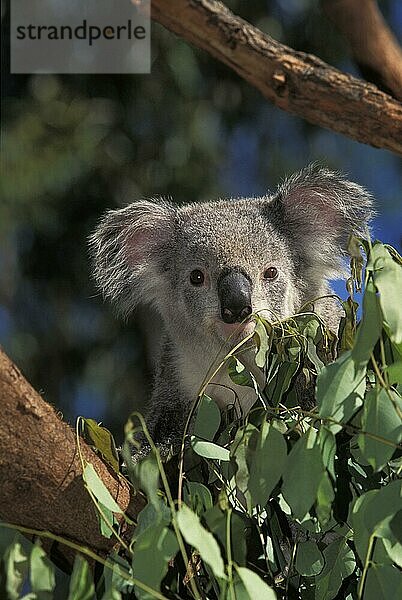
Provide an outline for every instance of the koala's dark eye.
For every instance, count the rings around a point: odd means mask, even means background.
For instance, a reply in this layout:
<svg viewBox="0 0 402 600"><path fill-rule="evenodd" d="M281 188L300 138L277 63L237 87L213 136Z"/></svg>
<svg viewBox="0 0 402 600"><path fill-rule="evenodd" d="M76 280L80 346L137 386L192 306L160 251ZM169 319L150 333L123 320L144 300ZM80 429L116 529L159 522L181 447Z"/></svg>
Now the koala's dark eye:
<svg viewBox="0 0 402 600"><path fill-rule="evenodd" d="M205 277L202 271L198 269L194 269L190 274L190 282L195 286L201 286L204 282Z"/></svg>
<svg viewBox="0 0 402 600"><path fill-rule="evenodd" d="M276 278L278 275L278 271L276 267L270 267L266 269L265 270L263 275L265 280L272 280Z"/></svg>

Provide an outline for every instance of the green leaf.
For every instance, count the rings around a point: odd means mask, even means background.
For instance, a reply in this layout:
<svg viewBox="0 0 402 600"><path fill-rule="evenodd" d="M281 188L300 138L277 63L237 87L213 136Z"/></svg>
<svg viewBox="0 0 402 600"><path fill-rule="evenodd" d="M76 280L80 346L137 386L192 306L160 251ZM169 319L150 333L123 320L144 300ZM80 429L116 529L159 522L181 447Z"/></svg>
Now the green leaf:
<svg viewBox="0 0 402 600"><path fill-rule="evenodd" d="M363 431L357 438L360 449L363 455L375 471L382 469L390 459L395 451L395 446L379 439L375 439L365 434L366 433L383 438L394 444L398 444L402 439L402 425L401 420L395 408L399 401L399 397L391 390L386 391L383 387L380 390L376 389L371 390L366 396L364 402L361 420L361 427ZM394 403L390 400L389 394L393 397Z"/></svg>
<svg viewBox="0 0 402 600"><path fill-rule="evenodd" d="M315 600L332 600L337 594L344 579L352 574L356 565L354 554L347 544L345 539L341 538L333 542L324 549L323 554L325 562L325 566L321 573L317 578L316 591Z"/></svg>
<svg viewBox="0 0 402 600"><path fill-rule="evenodd" d="M249 466L247 460L249 453L249 447L250 441L254 441L258 432L257 428L250 423L247 423L245 427L239 428L230 449L230 455L232 459L234 459L236 466L235 479L236 485L240 492L244 495L247 502L247 507L250 513L251 511L251 496L249 490Z"/></svg>
<svg viewBox="0 0 402 600"><path fill-rule="evenodd" d="M339 329L339 354L342 354L353 347L355 338L357 314L358 304L349 297L346 301L342 302L342 307L345 313L345 316L341 318Z"/></svg>
<svg viewBox="0 0 402 600"><path fill-rule="evenodd" d="M99 425L95 420L87 418L82 418L85 440L99 451L103 457L112 467L117 472L119 472L119 460L114 440L112 435L106 428Z"/></svg>
<svg viewBox="0 0 402 600"><path fill-rule="evenodd" d="M201 558L212 570L215 576L222 579L226 579L224 565L219 547L217 542L211 533L206 530L201 524L198 516L185 505L183 504L177 514L177 521L181 532L186 542L196 549L199 553Z"/></svg>
<svg viewBox="0 0 402 600"><path fill-rule="evenodd" d="M153 452L147 456L136 464L132 470L132 475L134 486L141 489L145 492L149 502L153 504L157 510L160 509L160 498L158 493L159 487L159 481L160 475L157 460Z"/></svg>
<svg viewBox="0 0 402 600"><path fill-rule="evenodd" d="M171 520L171 512L169 507L163 502L162 498L158 497L155 503L149 503L139 512L137 520L137 525L134 532L134 540L148 528L158 525L162 525L166 526L170 524Z"/></svg>
<svg viewBox="0 0 402 600"><path fill-rule="evenodd" d="M391 561L398 565L398 566L402 568L402 543L396 539L393 535L392 535L387 538L383 538L382 541L385 549Z"/></svg>
<svg viewBox="0 0 402 600"><path fill-rule="evenodd" d="M101 600L121 600L121 596L120 592L127 593L133 592L133 585L128 579L128 577L133 577L131 565L126 560L119 556L116 552L112 552L108 557L107 562L108 566L104 570L103 575L105 592Z"/></svg>
<svg viewBox="0 0 402 600"><path fill-rule="evenodd" d="M369 545L369 540L372 535L383 538L384 542L387 540L394 540L395 538L392 527L393 518L399 512L402 500L402 482L396 480L378 490L371 490L357 498L352 508L351 520L351 524L354 531L354 542L361 561L364 563L366 559Z"/></svg>
<svg viewBox="0 0 402 600"><path fill-rule="evenodd" d="M279 366L274 376L270 380L265 389L265 393L270 402L273 406L277 406L283 399L284 394L289 390L292 380L299 368L299 363L296 361L291 362L287 361L280 361Z"/></svg>
<svg viewBox="0 0 402 600"><path fill-rule="evenodd" d="M322 525L326 525L330 519L332 514L332 505L335 498L335 493L330 479L327 473L328 472L324 472L320 483L317 492L317 498L316 513L319 520Z"/></svg>
<svg viewBox="0 0 402 600"><path fill-rule="evenodd" d="M319 487L325 470L323 465L320 447L317 438L317 432L313 429L309 429L295 444L292 449L287 458L286 465L283 476L282 494L292 510L293 515L300 520L304 518L316 500Z"/></svg>
<svg viewBox="0 0 402 600"><path fill-rule="evenodd" d="M402 597L402 576L400 571L396 568L386 565L380 565L372 564L369 569L364 589L364 600L388 600L400 598Z"/></svg>
<svg viewBox="0 0 402 600"><path fill-rule="evenodd" d="M268 333L266 327L262 321L259 318L256 322L254 332L257 337L258 342L257 344L258 350L255 357L255 362L258 367L262 368L265 366L267 353L269 352L271 341L270 335ZM268 328L270 326L267 324ZM272 331L272 328L269 330Z"/></svg>
<svg viewBox="0 0 402 600"><path fill-rule="evenodd" d="M92 464L86 462L83 472L83 478L86 486L101 504L114 513L123 514L123 512L117 503L113 498L103 482L97 474Z"/></svg>
<svg viewBox="0 0 402 600"><path fill-rule="evenodd" d="M250 373L240 361L235 357L231 356L227 364L228 373L232 381L237 385L246 386L254 388L254 384L253 379Z"/></svg>
<svg viewBox="0 0 402 600"><path fill-rule="evenodd" d="M28 573L28 558L22 541L20 541L20 534L14 534L14 540L6 550L2 558L4 562L5 580L5 587L7 594L8 600L17 600L20 596L21 589Z"/></svg>
<svg viewBox="0 0 402 600"><path fill-rule="evenodd" d="M382 323L383 319L375 287L371 279L368 282L364 293L362 310L363 316L361 321L358 327L355 341L351 355L357 366L360 368L366 365L375 346L381 334L382 328Z"/></svg>
<svg viewBox="0 0 402 600"><path fill-rule="evenodd" d="M246 534L247 522L234 512L232 511L230 521L230 531L232 559L238 564L242 565L246 564L247 545L246 544ZM218 505L215 505L204 514L205 521L209 529L219 541L227 553L227 518L226 513L222 511Z"/></svg>
<svg viewBox="0 0 402 600"><path fill-rule="evenodd" d="M397 344L402 344L402 303L395 300L402 297L402 268L391 256L387 249L382 244L378 243L373 246L370 255L367 270L372 270L374 283L379 293L379 300L384 318L389 328L389 336L392 341Z"/></svg>
<svg viewBox="0 0 402 600"><path fill-rule="evenodd" d="M273 589L266 584L256 573L245 567L240 567L236 565L236 570L243 583L244 586L249 596L250 600L254 600L258 599L265 600L276 600L276 595Z"/></svg>
<svg viewBox="0 0 402 600"><path fill-rule="evenodd" d="M51 563L42 547L37 544L33 546L30 557L30 578L31 590L36 594L37 600L47 600L52 598L52 593L55 587L55 574L54 565Z"/></svg>
<svg viewBox="0 0 402 600"><path fill-rule="evenodd" d="M109 539L113 536L113 532L112 527L119 523L118 522L113 512L109 510L109 509L102 505L102 515L98 511L98 516L101 534L105 537Z"/></svg>
<svg viewBox="0 0 402 600"><path fill-rule="evenodd" d="M317 403L319 407L319 415L322 417L329 417L341 423L347 422L362 404L366 386L365 373L365 369L357 368L350 351L346 351L336 362L325 367L318 376L316 392ZM343 428L339 425L335 424L328 424L327 427L334 433L338 432Z"/></svg>
<svg viewBox="0 0 402 600"><path fill-rule="evenodd" d="M392 384L398 383L402 383L402 361L398 361L386 367L386 372L388 376L389 382Z"/></svg>
<svg viewBox="0 0 402 600"><path fill-rule="evenodd" d="M220 411L215 401L208 396L204 394L200 400L195 420L194 429L194 435L202 439L212 441L221 423L221 418Z"/></svg>
<svg viewBox="0 0 402 600"><path fill-rule="evenodd" d="M72 575L70 580L68 600L93 600L95 593L95 589L91 570L90 569L88 563L81 555L77 554L75 557Z"/></svg>
<svg viewBox="0 0 402 600"><path fill-rule="evenodd" d="M230 457L230 453L229 450L212 442L208 442L197 438L195 436L191 436L191 446L194 451L199 455L205 458L225 461L229 461Z"/></svg>
<svg viewBox="0 0 402 600"><path fill-rule="evenodd" d="M158 591L160 588L160 584L167 572L169 562L176 554L179 548L176 536L166 527L160 525L155 527L150 527L144 530L137 538L134 545L132 565L134 577L152 589ZM136 596L142 600L154 598L153 594L147 592L136 586Z"/></svg>
<svg viewBox="0 0 402 600"><path fill-rule="evenodd" d="M318 575L322 570L324 566L324 556L318 547L316 542L308 541L297 544L297 549L295 563L296 569L300 575L310 577Z"/></svg>
<svg viewBox="0 0 402 600"><path fill-rule="evenodd" d="M249 470L249 489L254 505L258 505L264 506L269 499L271 493L281 477L287 456L287 446L283 435L268 423L265 420L258 435L257 442L254 449L248 459L250 465Z"/></svg>
<svg viewBox="0 0 402 600"><path fill-rule="evenodd" d="M209 489L204 485L198 482L186 481L184 489L184 500L191 508L196 514L200 515L213 506L213 502L211 493Z"/></svg>

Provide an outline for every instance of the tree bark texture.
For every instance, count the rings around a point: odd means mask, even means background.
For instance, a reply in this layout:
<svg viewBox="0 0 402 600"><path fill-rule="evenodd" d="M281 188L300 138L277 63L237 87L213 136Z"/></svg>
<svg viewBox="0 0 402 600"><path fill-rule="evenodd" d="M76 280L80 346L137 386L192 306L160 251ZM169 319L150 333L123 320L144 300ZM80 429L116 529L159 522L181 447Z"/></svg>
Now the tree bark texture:
<svg viewBox="0 0 402 600"><path fill-rule="evenodd" d="M28 383L17 368L0 348L0 520L31 528L49 531L89 548L98 554L105 555L112 549L116 541L113 535L109 540L101 535L96 509L83 483L81 462L77 453L75 433L71 427L62 421L61 417ZM85 461L90 462L120 507L133 518L143 506L142 496L134 496L127 482L106 465L82 439L80 445Z"/></svg>
<svg viewBox="0 0 402 600"><path fill-rule="evenodd" d="M312 55L296 51L278 42L235 15L221 2L213 0L152 0L152 18L194 45L207 51L213 56L233 69L279 108L302 117L312 123L343 134L361 142L389 150L402 155L402 104L373 85L341 72Z"/></svg>
<svg viewBox="0 0 402 600"><path fill-rule="evenodd" d="M354 58L364 78L375 83L379 87L402 102L402 50L393 34L387 25L381 13L375 0L322 0L323 9L329 18L344 35L348 41Z"/></svg>

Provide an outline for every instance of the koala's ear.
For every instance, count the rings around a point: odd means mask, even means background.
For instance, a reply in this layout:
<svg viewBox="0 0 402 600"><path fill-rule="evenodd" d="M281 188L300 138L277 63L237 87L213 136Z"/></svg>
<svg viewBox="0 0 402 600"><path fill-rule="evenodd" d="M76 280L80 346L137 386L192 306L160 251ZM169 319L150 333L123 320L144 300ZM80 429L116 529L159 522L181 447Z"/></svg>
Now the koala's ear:
<svg viewBox="0 0 402 600"><path fill-rule="evenodd" d="M367 233L369 222L373 215L373 199L370 193L361 186L348 180L340 173L331 171L316 164L311 164L287 179L280 185L270 204L270 212L276 224L290 240L293 247L312 265L321 266L322 275L332 278L341 272L341 257L346 253L349 236L353 234L365 237Z"/></svg>
<svg viewBox="0 0 402 600"><path fill-rule="evenodd" d="M94 277L105 298L111 299L120 313L126 316L140 303L152 303L161 287L161 262L173 238L175 207L166 201L144 201L133 202L125 208L107 211L89 240L90 248L94 263Z"/></svg>

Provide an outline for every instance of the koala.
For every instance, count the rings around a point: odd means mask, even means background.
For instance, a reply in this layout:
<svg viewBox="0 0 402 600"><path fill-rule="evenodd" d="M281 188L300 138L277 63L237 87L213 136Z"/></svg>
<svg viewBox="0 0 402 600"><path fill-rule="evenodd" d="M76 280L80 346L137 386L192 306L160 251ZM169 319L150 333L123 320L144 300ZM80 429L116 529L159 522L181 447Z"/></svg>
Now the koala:
<svg viewBox="0 0 402 600"><path fill-rule="evenodd" d="M344 273L343 258L350 234L365 235L372 213L372 195L358 184L348 181L341 174L313 164L294 174L281 183L273 194L260 197L229 199L177 206L165 200L140 200L120 209L108 211L91 237L90 242L94 263L94 277L105 298L112 301L120 313L127 317L139 306L146 306L151 311L149 319L160 331L158 349L154 358L155 372L147 424L154 441L165 451L181 437L191 407L204 383L209 381L206 391L221 407L234 406L238 415L246 414L256 401L256 392L251 388L234 384L223 367L217 373L215 368L229 350L252 333L255 325L252 315L256 312L270 321L290 317L310 300L331 294L328 279L338 277ZM342 314L337 302L329 297L315 303L315 310L335 332ZM261 376L254 363L252 347L242 353L242 361L260 382Z"/></svg>

